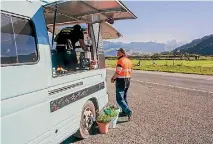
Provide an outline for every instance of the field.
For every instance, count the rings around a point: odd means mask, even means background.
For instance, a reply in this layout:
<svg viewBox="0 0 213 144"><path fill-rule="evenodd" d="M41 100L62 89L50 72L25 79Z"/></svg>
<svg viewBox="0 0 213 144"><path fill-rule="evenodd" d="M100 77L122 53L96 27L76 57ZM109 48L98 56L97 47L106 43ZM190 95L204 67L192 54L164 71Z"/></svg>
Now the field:
<svg viewBox="0 0 213 144"><path fill-rule="evenodd" d="M139 60L133 59L132 62L134 66L133 68L136 70L154 71L169 72L185 73L198 74L209 75L213 75L213 60L193 60L189 61L185 60L140 60L140 66L137 66ZM116 64L116 60L109 60L107 58L105 62L107 67L112 67L114 68Z"/></svg>

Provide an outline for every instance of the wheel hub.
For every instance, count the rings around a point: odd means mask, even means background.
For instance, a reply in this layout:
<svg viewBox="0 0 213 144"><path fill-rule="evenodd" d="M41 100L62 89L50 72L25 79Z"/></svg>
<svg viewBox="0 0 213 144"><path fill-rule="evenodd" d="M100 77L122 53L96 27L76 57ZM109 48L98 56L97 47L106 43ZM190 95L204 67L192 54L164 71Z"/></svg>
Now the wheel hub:
<svg viewBox="0 0 213 144"><path fill-rule="evenodd" d="M84 112L83 118L84 118L83 124L84 128L84 130L88 131L91 127L93 123L94 117L93 113L92 112L89 108L86 108Z"/></svg>

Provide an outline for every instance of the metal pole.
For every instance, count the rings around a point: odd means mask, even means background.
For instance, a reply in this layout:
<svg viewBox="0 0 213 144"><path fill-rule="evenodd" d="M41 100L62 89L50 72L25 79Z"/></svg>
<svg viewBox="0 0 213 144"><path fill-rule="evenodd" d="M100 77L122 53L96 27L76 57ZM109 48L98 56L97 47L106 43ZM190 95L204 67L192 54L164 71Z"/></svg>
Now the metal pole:
<svg viewBox="0 0 213 144"><path fill-rule="evenodd" d="M56 19L57 9L57 5L55 5L54 18L53 30L52 39L52 48L53 46L54 39L55 29L55 25Z"/></svg>
<svg viewBox="0 0 213 144"><path fill-rule="evenodd" d="M98 36L97 42L97 46L96 46L98 50L99 38L100 31L101 25L101 23L99 23L99 27Z"/></svg>

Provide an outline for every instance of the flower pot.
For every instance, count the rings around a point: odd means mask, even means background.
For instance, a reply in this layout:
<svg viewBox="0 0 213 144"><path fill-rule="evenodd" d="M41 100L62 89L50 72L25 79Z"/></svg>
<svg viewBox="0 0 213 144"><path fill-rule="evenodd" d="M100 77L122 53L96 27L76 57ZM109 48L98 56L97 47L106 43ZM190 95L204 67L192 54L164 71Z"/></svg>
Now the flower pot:
<svg viewBox="0 0 213 144"><path fill-rule="evenodd" d="M112 119L109 125L109 128L115 128L116 126L119 115L120 109L117 109L116 112L118 113L117 116Z"/></svg>
<svg viewBox="0 0 213 144"><path fill-rule="evenodd" d="M97 122L99 128L99 132L102 134L104 134L108 133L109 123L103 123Z"/></svg>

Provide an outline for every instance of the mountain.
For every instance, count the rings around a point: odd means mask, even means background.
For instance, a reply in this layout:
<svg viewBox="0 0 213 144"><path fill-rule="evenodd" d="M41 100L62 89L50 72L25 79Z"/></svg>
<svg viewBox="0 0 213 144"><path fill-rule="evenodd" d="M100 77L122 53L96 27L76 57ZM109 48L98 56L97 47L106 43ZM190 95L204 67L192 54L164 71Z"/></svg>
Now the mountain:
<svg viewBox="0 0 213 144"><path fill-rule="evenodd" d="M171 40L173 41L167 41L167 43L148 42L133 42L129 43L115 42L104 41L104 47L105 55L108 56L115 56L117 52L116 51L117 48L124 48L129 54L138 53L145 53L143 54L152 53L159 53L168 50L172 50L178 46L183 45L183 42L178 42L175 40Z"/></svg>
<svg viewBox="0 0 213 144"><path fill-rule="evenodd" d="M165 44L158 43L152 42L133 42L129 43L115 42L104 41L104 47L105 55L108 56L115 56L117 52L116 51L117 48L123 48L127 51L128 51L129 54L132 54L133 52L138 53L156 53L161 52L165 50Z"/></svg>
<svg viewBox="0 0 213 144"><path fill-rule="evenodd" d="M213 55L213 34L206 36L204 36L204 37L200 39L196 39L187 44L184 45L176 48L177 49L173 50L173 53L187 53L191 54L208 55Z"/></svg>
<svg viewBox="0 0 213 144"><path fill-rule="evenodd" d="M165 48L166 51L171 51L178 47L179 47L187 43L188 42L182 41L184 42L178 42L174 39L170 41L167 41Z"/></svg>

